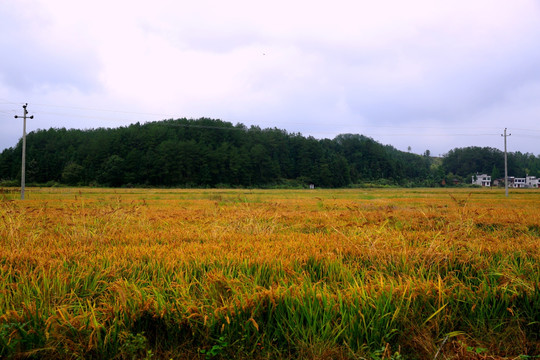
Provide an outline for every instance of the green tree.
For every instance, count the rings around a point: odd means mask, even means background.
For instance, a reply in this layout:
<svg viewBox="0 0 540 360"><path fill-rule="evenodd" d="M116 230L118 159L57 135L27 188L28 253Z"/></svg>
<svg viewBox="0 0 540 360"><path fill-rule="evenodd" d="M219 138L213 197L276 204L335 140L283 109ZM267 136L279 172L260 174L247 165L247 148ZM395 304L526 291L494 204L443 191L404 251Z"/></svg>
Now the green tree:
<svg viewBox="0 0 540 360"><path fill-rule="evenodd" d="M497 179L501 178L501 174L497 166L494 164L492 169L491 171L491 175L492 181Z"/></svg>
<svg viewBox="0 0 540 360"><path fill-rule="evenodd" d="M72 185L76 185L82 182L84 173L84 168L80 165L73 162L69 162L64 168L61 176L62 180L65 184Z"/></svg>
<svg viewBox="0 0 540 360"><path fill-rule="evenodd" d="M361 182L382 180L386 183L406 185L416 184L420 185L437 184L442 177L440 172L431 166L440 159L431 158L428 149L422 156L383 145L368 137L356 134L342 134L333 139L316 139L278 129L262 129L205 118L196 120L182 118L127 126L114 129L71 130L61 129L38 130L27 134L27 178L40 183L51 181L98 183L111 186L121 186L127 184L161 186L212 186L220 184L251 186L276 184L286 180L295 180L327 187L339 187ZM502 152L489 148L465 148L451 150L442 160L442 173L452 173L464 178L478 172L489 173L495 166L498 170L504 166ZM0 155L0 179L15 180L20 178L22 141L13 148L4 150ZM515 176L524 176L527 168L531 175L540 176L540 157L518 153L509 153L509 173Z"/></svg>
<svg viewBox="0 0 540 360"><path fill-rule="evenodd" d="M116 187L123 185L124 167L124 159L117 155L111 155L103 164L97 180L104 185Z"/></svg>

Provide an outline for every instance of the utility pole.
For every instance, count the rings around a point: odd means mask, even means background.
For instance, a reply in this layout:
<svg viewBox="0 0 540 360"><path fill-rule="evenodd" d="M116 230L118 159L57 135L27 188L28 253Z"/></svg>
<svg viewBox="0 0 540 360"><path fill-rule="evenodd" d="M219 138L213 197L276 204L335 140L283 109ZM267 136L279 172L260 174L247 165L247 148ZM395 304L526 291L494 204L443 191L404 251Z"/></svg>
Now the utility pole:
<svg viewBox="0 0 540 360"><path fill-rule="evenodd" d="M27 110L27 103L21 107L23 107L23 134L22 155L22 159L21 182L21 200L24 200L25 188L25 167L26 145L26 121L28 112ZM29 119L33 119L33 115L28 117ZM16 118L20 118L20 116L15 115L14 117Z"/></svg>
<svg viewBox="0 0 540 360"><path fill-rule="evenodd" d="M507 156L507 137L510 136L511 136L511 134L507 134L507 128L504 129L504 134L502 134L500 135L504 137L504 155L505 175L505 196L508 197L508 175Z"/></svg>

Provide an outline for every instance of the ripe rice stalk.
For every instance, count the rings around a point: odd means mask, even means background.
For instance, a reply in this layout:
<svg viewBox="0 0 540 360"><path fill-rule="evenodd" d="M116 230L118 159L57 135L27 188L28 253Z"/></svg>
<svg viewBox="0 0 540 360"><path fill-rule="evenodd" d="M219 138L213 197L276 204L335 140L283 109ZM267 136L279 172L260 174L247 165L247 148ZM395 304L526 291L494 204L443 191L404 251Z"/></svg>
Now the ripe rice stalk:
<svg viewBox="0 0 540 360"><path fill-rule="evenodd" d="M495 193L478 190L453 191L454 201L445 190L319 190L315 200L312 193L300 191L188 190L146 190L36 189L31 201L0 203L0 339L11 356L32 353L54 357L71 352L81 357L129 357L128 345L139 338L145 349L162 354L180 348L192 353L226 342L223 353L292 358L301 354L341 353L346 348L352 358L372 354L391 343L400 345L406 355L419 348L431 349L433 357L446 333L467 333L469 343L485 344L486 353L494 356L532 354L538 349L539 260L540 249L535 226L540 222L538 194L518 191L509 203L498 198ZM447 355L457 342L458 336L449 339L441 352Z"/></svg>

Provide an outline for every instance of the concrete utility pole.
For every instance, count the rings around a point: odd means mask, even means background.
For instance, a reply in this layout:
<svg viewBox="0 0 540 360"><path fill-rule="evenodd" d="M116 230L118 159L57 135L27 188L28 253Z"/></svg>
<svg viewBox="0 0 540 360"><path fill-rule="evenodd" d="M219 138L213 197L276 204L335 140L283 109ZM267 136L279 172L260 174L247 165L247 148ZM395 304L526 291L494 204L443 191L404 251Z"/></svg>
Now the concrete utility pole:
<svg viewBox="0 0 540 360"><path fill-rule="evenodd" d="M27 110L27 103L21 107L23 107L23 137L22 152L22 156L21 189L21 200L24 200L25 186L25 166L26 144L26 121L28 112ZM29 119L33 119L33 115L28 117ZM16 118L20 118L20 116L15 115L14 117Z"/></svg>
<svg viewBox="0 0 540 360"><path fill-rule="evenodd" d="M507 134L507 128L504 129L504 134L502 134L500 135L504 137L504 155L505 175L505 196L508 197L508 176L507 157L507 137L510 136L511 136L511 134Z"/></svg>

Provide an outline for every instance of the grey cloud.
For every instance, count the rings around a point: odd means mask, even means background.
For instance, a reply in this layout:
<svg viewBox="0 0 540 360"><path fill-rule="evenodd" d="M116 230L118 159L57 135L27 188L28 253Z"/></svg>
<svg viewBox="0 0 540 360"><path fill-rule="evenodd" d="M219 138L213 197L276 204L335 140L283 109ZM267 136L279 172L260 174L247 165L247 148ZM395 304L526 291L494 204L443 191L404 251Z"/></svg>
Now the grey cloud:
<svg viewBox="0 0 540 360"><path fill-rule="evenodd" d="M0 32L2 36L0 43L4 56L0 57L0 78L7 87L23 92L30 92L38 90L55 89L65 87L74 88L82 92L91 92L99 87L99 74L100 64L98 58L91 50L83 46L84 39L71 39L70 44L55 43L46 37L47 23L34 18L21 20L8 11L0 12ZM26 24L26 20L32 23Z"/></svg>

